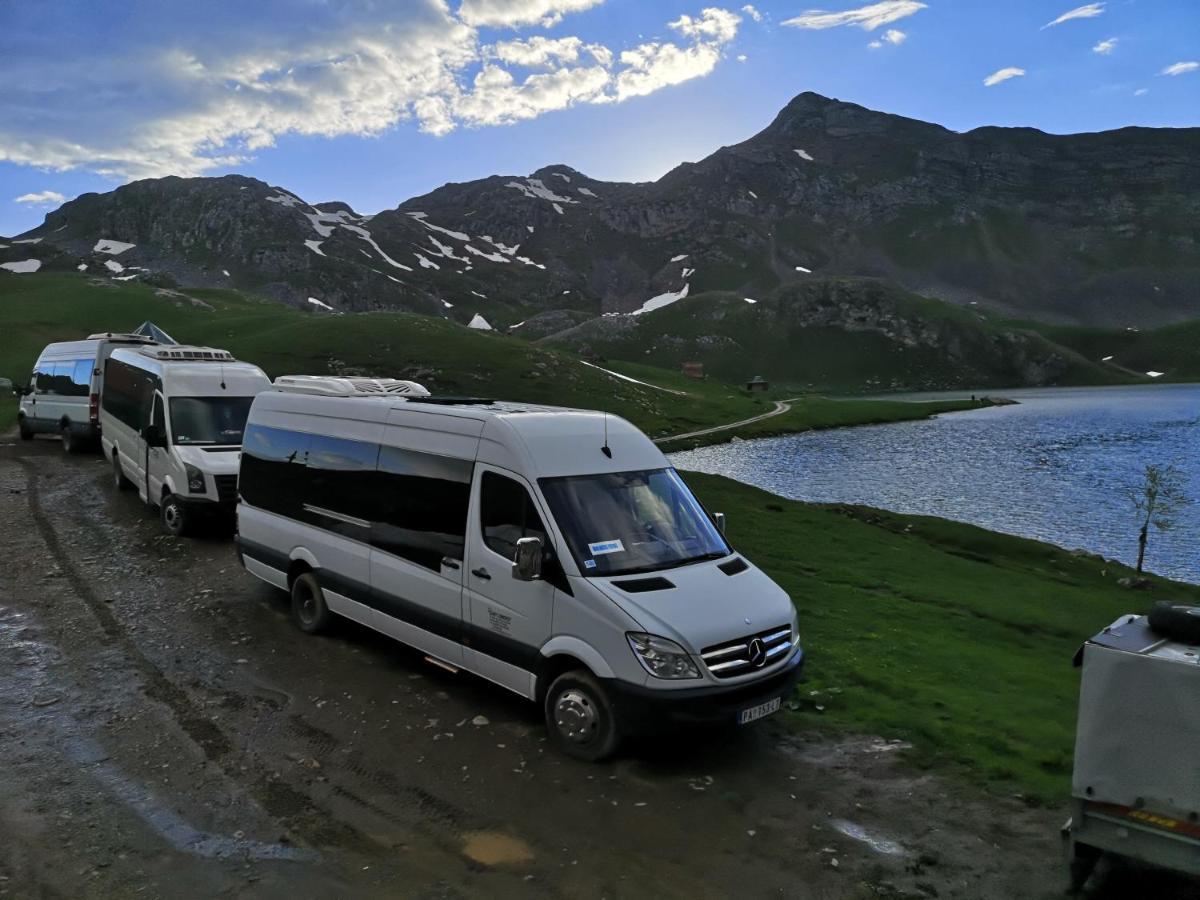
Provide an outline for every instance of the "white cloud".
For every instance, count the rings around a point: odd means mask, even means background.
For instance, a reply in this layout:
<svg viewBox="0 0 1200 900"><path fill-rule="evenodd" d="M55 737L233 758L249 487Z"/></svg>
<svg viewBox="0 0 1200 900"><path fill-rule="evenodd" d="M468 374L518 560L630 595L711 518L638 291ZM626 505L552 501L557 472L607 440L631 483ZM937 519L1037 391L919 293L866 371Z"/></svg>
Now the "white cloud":
<svg viewBox="0 0 1200 900"><path fill-rule="evenodd" d="M1149 93L1149 90L1145 88L1139 88L1134 91L1134 96L1139 97L1143 96Z"/></svg>
<svg viewBox="0 0 1200 900"><path fill-rule="evenodd" d="M844 26L856 26L869 31L912 15L928 7L925 3L914 0L884 0L858 8L839 12L829 12L821 10L809 10L800 15L784 21L783 25L805 29L818 30Z"/></svg>
<svg viewBox="0 0 1200 900"><path fill-rule="evenodd" d="M1158 74L1169 76L1176 76L1195 71L1200 68L1200 62L1192 61L1181 61L1166 67Z"/></svg>
<svg viewBox="0 0 1200 900"><path fill-rule="evenodd" d="M736 58L737 62L742 63L746 62L748 58L745 54L739 54Z"/></svg>
<svg viewBox="0 0 1200 900"><path fill-rule="evenodd" d="M763 19L763 15L756 7L751 4L746 4L740 10L755 22L761 22Z"/></svg>
<svg viewBox="0 0 1200 900"><path fill-rule="evenodd" d="M878 40L873 40L868 43L868 48L873 50L882 49L883 45L882 41Z"/></svg>
<svg viewBox="0 0 1200 900"><path fill-rule="evenodd" d="M983 82L985 86L990 87L1016 77L1022 77L1027 73L1024 69L1017 67L1007 67L999 70L986 77Z"/></svg>
<svg viewBox="0 0 1200 900"><path fill-rule="evenodd" d="M883 35L883 40L894 45L898 45L904 42L907 38L907 34L901 30L895 29L890 29Z"/></svg>
<svg viewBox="0 0 1200 900"><path fill-rule="evenodd" d="M1092 18L1104 13L1105 2L1094 2L1079 7L1062 14L1057 18L1043 26L1043 30L1075 19Z"/></svg>
<svg viewBox="0 0 1200 900"><path fill-rule="evenodd" d="M35 205L41 206L48 205L59 205L65 202L66 198L62 193L52 190L43 190L45 191L27 193L14 198L14 202L22 204Z"/></svg>
<svg viewBox="0 0 1200 900"><path fill-rule="evenodd" d="M157 0L111 42L97 42L60 7L19 4L8 17L3 91L0 95L0 161L59 170L82 168L123 179L201 173L242 163L283 136L372 136L409 120L428 133L441 136L460 127L503 125L575 105L619 102L708 74L721 60L742 19L736 13L713 7L670 23L680 40L643 43L623 53L570 36L552 39L540 35L485 44L471 22L516 22L588 8L599 0L464 0L457 17L445 0L409 0L402 4L314 4L302 25L289 25L289 0L258 0L237 23L206 14L204 6L179 0ZM174 41L164 50L162 34L170 33Z"/></svg>
<svg viewBox="0 0 1200 900"><path fill-rule="evenodd" d="M717 8L705 8L698 19L685 14L675 21L669 23L668 27L693 40L711 40L720 44L730 42L736 35L741 17L729 11Z"/></svg>
<svg viewBox="0 0 1200 900"><path fill-rule="evenodd" d="M1118 38L1110 38L1101 41L1094 45L1092 49L1094 53L1102 55L1108 55L1114 50L1119 40Z"/></svg>
<svg viewBox="0 0 1200 900"><path fill-rule="evenodd" d="M647 43L622 53L619 60L625 68L616 77L616 100L622 101L633 97L647 95L663 88L706 75L714 69L720 57L720 48L708 43L699 43L685 49L673 44Z"/></svg>
<svg viewBox="0 0 1200 900"><path fill-rule="evenodd" d="M584 11L601 4L604 0L463 0L459 10L460 19L469 25L479 27L513 27L538 23L545 27L550 27L559 23L566 14Z"/></svg>

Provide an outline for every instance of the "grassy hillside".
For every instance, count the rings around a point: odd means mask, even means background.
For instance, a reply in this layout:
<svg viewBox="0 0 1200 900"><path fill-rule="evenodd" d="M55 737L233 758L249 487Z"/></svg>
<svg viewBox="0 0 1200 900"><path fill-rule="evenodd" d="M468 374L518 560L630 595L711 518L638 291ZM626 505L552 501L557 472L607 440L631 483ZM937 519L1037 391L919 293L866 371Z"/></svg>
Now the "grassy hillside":
<svg viewBox="0 0 1200 900"><path fill-rule="evenodd" d="M1027 322L1020 325L1038 331L1050 340L1070 348L1091 361L1141 374L1151 371L1164 373L1160 380L1179 382L1195 382L1200 380L1200 322L1192 322L1145 331L1115 331L1053 326ZM1112 356L1111 361L1101 363L1105 358Z"/></svg>
<svg viewBox="0 0 1200 900"><path fill-rule="evenodd" d="M81 338L92 332L131 330L148 318L181 341L219 346L263 367L269 374L341 372L414 378L437 393L477 395L607 410L623 415L655 437L748 418L772 409L772 401L713 380L695 381L646 365L623 366L624 374L667 390L633 383L584 365L571 354L536 346L504 335L470 330L452 322L406 313L369 313L339 316L318 315L224 290L167 291L140 284L91 279L71 272L0 277L0 326L7 338L0 345L0 375L24 384L38 353L47 342ZM0 405L0 421L11 422L15 406ZM853 423L856 405L838 416L838 424ZM837 401L823 401L822 414L837 407ZM909 406L910 418L925 414L918 405ZM797 418L796 428L809 427Z"/></svg>
<svg viewBox="0 0 1200 900"><path fill-rule="evenodd" d="M974 311L914 295L875 279L816 278L799 285L791 285L748 299L740 294L712 293L692 296L631 320L600 319L550 337L545 343L599 353L608 359L647 361L672 370L689 359L703 363L707 373L732 383L742 383L756 374L790 389L845 392L894 390L977 389L1066 384L1105 384L1138 380L1128 374L1099 364L1037 332L996 323Z"/></svg>
<svg viewBox="0 0 1200 900"><path fill-rule="evenodd" d="M715 476L684 473L709 508L727 513L730 540L790 593L799 610L801 634L808 653L807 683L801 686L794 718L797 728L832 727L911 741L910 759L922 766L951 766L1005 793L1019 791L1038 801L1060 802L1068 795L1079 677L1070 660L1081 643L1125 612L1144 612L1153 599L1175 599L1200 605L1200 588L1156 579L1153 592L1120 589L1116 580L1133 573L1123 566L1042 544L940 519L905 516L860 508L824 507L795 502Z"/></svg>

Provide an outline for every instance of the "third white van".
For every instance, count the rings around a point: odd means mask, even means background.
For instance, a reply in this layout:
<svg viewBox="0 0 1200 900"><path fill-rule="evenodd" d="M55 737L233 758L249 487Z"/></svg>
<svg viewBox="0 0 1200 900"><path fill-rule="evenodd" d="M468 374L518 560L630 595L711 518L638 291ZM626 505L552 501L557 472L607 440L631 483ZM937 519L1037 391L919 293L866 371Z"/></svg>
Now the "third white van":
<svg viewBox="0 0 1200 900"><path fill-rule="evenodd" d="M235 506L238 462L246 419L254 396L272 384L259 367L238 361L226 350L176 345L156 345L115 350L106 361L104 386L100 404L101 444L105 458L109 460L117 489L136 488L143 501L159 508L163 530L172 535L187 535L199 519L221 516L231 521Z"/></svg>
<svg viewBox="0 0 1200 900"><path fill-rule="evenodd" d="M568 754L593 761L612 753L623 734L669 723L747 724L777 711L796 683L803 660L795 608L787 594L726 541L717 515L710 516L654 443L622 418L597 412L482 400L435 398L409 382L288 376L255 398L247 423L239 482L238 550L247 571L291 594L293 620L304 632L322 631L336 614L408 643L441 668L473 673L541 704L551 739Z"/></svg>

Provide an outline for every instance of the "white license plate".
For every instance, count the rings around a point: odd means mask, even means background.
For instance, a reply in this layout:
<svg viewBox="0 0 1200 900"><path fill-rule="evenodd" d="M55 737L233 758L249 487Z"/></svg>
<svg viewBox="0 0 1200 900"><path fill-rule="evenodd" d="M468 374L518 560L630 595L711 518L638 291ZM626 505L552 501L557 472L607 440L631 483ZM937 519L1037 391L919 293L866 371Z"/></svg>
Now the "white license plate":
<svg viewBox="0 0 1200 900"><path fill-rule="evenodd" d="M746 724L765 717L779 710L781 703L781 698L776 698L766 702L740 711L738 718L738 724Z"/></svg>

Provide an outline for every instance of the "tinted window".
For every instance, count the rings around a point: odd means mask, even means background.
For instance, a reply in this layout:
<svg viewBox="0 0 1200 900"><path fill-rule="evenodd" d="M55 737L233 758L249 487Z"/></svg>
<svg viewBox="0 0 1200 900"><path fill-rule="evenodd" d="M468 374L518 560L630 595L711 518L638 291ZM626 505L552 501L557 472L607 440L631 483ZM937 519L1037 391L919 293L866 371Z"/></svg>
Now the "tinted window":
<svg viewBox="0 0 1200 900"><path fill-rule="evenodd" d="M380 449L378 491L383 513L376 524L373 541L378 548L438 572L443 557L461 560L463 556L473 467L471 462L385 446Z"/></svg>
<svg viewBox="0 0 1200 900"><path fill-rule="evenodd" d="M379 449L378 445L319 435L311 435L307 460L308 469L303 502L319 509L330 511L365 521L367 526L378 517L380 506L375 488L375 470ZM331 519L318 513L312 524L344 533L353 538L366 541L370 533L366 528Z"/></svg>
<svg viewBox="0 0 1200 900"><path fill-rule="evenodd" d="M547 545L547 535L538 513L525 487L517 481L493 472L484 472L481 483L481 522L485 544L493 551L510 560L514 557L517 540L524 537L538 537Z"/></svg>
<svg viewBox="0 0 1200 900"><path fill-rule="evenodd" d="M239 492L248 504L292 518L300 517L301 493L305 486L305 468L310 440L310 435L285 430L250 424L245 431L239 478ZM105 391L107 396L107 377Z"/></svg>
<svg viewBox="0 0 1200 900"><path fill-rule="evenodd" d="M102 408L127 426L137 429L148 423L157 377L115 359L110 359L106 362L104 386L101 399Z"/></svg>
<svg viewBox="0 0 1200 900"><path fill-rule="evenodd" d="M93 360L79 360L74 363L72 376L72 380L78 396L85 396L89 394L93 369Z"/></svg>

